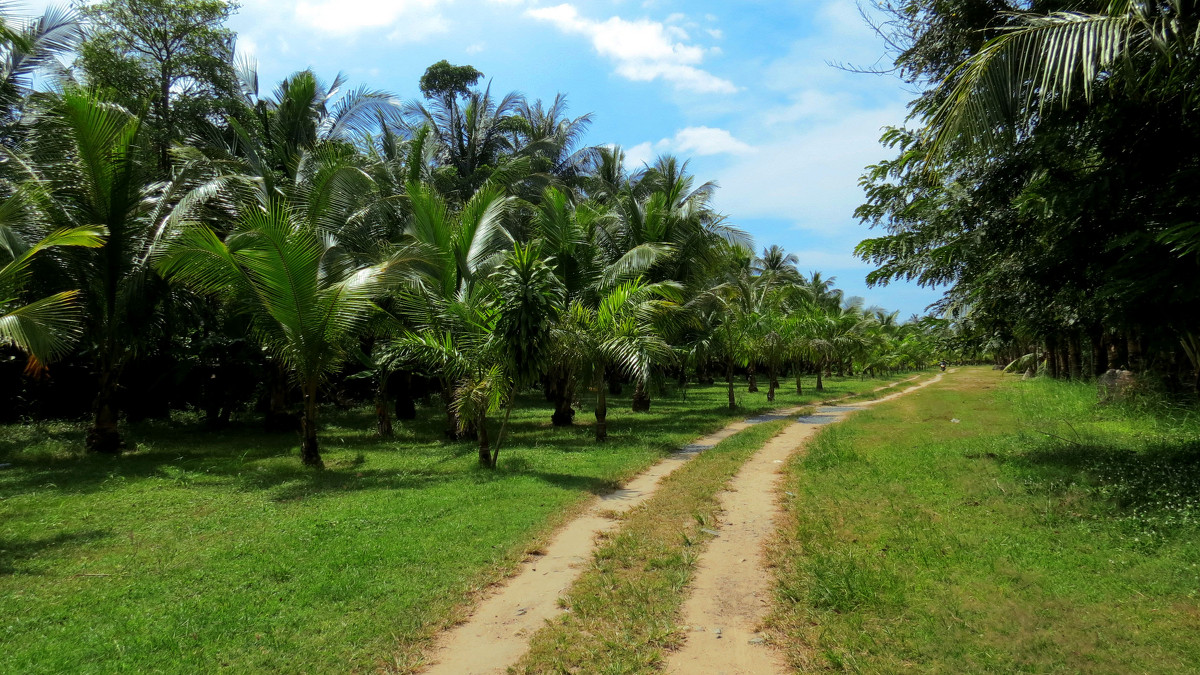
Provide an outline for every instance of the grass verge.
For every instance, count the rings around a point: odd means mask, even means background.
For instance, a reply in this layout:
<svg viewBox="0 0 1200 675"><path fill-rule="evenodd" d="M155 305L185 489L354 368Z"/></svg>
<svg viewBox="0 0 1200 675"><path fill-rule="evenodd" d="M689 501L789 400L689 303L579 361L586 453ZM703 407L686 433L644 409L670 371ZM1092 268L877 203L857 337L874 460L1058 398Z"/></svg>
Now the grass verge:
<svg viewBox="0 0 1200 675"><path fill-rule="evenodd" d="M1200 420L1194 411L1096 406L1094 386L1039 380L1020 382L989 370L964 368L943 382L853 417L820 433L805 456L788 464L789 514L772 554L779 571L776 608L770 621L794 666L802 670L848 670L858 672L1184 672L1200 661Z"/></svg>
<svg viewBox="0 0 1200 675"><path fill-rule="evenodd" d="M624 522L616 531L605 534L590 566L561 601L567 612L534 635L530 649L514 670L521 673L654 673L662 667L664 650L677 646L683 640L676 621L697 559L712 536L707 530L718 521L717 494L764 443L791 423L790 419L761 423L729 438L702 453L666 478L650 500L622 516Z"/></svg>
<svg viewBox="0 0 1200 675"><path fill-rule="evenodd" d="M573 428L552 428L546 403L531 396L517 406L496 472L477 469L472 444L444 442L440 407L422 407L419 420L400 424L395 439L376 439L369 410L323 411L322 448L328 470L314 473L299 466L296 436L264 434L252 418L221 432L204 431L193 415L130 426L128 435L138 448L119 458L81 456L83 424L61 422L0 426L0 483L0 672L34 673L144 671L183 673L217 671L355 672L407 670L436 628L447 624L476 591L504 578L536 543L596 493L608 491L697 436L751 414L813 400L782 391L773 405L739 385L740 410L726 410L724 386L713 385L655 398L651 414L630 414L628 396L610 402L609 443L594 444L589 411L581 412ZM834 392L860 391L878 383L849 379L829 383Z"/></svg>

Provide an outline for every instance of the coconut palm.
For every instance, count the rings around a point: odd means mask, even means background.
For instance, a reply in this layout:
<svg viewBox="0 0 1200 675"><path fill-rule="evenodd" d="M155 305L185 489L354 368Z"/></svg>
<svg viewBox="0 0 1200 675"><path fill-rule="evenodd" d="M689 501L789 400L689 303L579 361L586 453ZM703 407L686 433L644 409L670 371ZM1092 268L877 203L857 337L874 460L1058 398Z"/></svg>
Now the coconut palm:
<svg viewBox="0 0 1200 675"><path fill-rule="evenodd" d="M0 8L0 125L6 138L11 138L15 130L13 126L20 117L20 110L32 90L34 77L40 72L53 71L57 65L56 57L69 53L77 44L81 36L81 26L77 10L66 7L48 7L41 16L26 22L20 27L7 13L8 3L1 3Z"/></svg>
<svg viewBox="0 0 1200 675"><path fill-rule="evenodd" d="M205 293L221 296L252 318L253 332L264 348L284 365L303 394L301 461L308 466L323 467L317 436L317 404L320 384L350 355L350 349L375 307L374 300L395 287L410 271L414 260L409 251L398 251L381 263L363 267L329 264L330 244L296 209L278 200L267 208L246 210L232 233L223 241L210 228L200 225L184 231L162 257L160 267L168 277Z"/></svg>
<svg viewBox="0 0 1200 675"><path fill-rule="evenodd" d="M949 93L929 121L936 148L944 148L958 140L991 143L1010 137L1037 120L1048 105L1067 105L1081 98L1089 102L1100 88L1120 86L1143 92L1189 89L1196 78L1200 10L1192 0L1166 0L1151 3L1128 0L1109 0L1101 13L1066 11L1047 14L1021 13L995 37L956 69L942 85Z"/></svg>
<svg viewBox="0 0 1200 675"><path fill-rule="evenodd" d="M160 185L151 183L140 138L141 120L122 108L73 88L59 95L42 98L28 114L31 131L26 147L29 160L14 167L19 179L42 185L53 185L45 206L47 217L59 227L104 227L108 233L101 245L71 257L64 264L65 272L81 290L79 300L87 318L86 349L92 358L99 379L93 419L85 441L90 452L118 453L124 444L118 428L117 394L122 370L137 349L157 332L158 308L170 293L157 277L150 260L174 198Z"/></svg>
<svg viewBox="0 0 1200 675"><path fill-rule="evenodd" d="M29 275L31 263L38 255L56 248L76 246L94 248L102 245L104 230L96 227L80 227L55 231L29 246L15 229L0 222L0 259L5 261L0 268L0 344L12 344L30 356L28 371L37 371L52 360L63 356L85 330L84 316L77 302L79 291L73 290L58 293L22 304L19 298ZM24 197L19 193L0 203L0 221L6 220L19 210Z"/></svg>
<svg viewBox="0 0 1200 675"><path fill-rule="evenodd" d="M406 105L405 114L414 128L427 126L438 149L439 164L453 172L443 174L446 192L460 201L465 201L488 180L503 158L515 152L514 134L520 131L522 124L516 121L518 108L522 101L521 96L515 92L507 94L498 100L490 93L490 84L484 91L472 90L460 95L447 95L430 99L427 103L413 102Z"/></svg>

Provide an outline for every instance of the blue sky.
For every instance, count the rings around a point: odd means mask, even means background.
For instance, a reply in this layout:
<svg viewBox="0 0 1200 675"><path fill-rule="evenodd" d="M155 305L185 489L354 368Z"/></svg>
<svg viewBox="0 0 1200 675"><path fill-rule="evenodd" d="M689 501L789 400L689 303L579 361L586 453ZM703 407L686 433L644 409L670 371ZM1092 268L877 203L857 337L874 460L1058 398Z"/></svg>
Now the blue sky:
<svg viewBox="0 0 1200 675"><path fill-rule="evenodd" d="M870 232L851 215L863 197L856 183L865 166L891 154L877 143L883 126L902 123L911 94L895 77L853 74L828 65L833 62L873 65L883 59L884 47L859 16L855 0L527 0L245 0L231 25L240 33L239 49L258 58L261 82L270 83L309 65L326 79L344 71L353 86L365 84L408 98L419 96L416 84L427 65L441 59L480 68L498 91L518 90L532 98L552 99L558 91L567 94L572 114L594 113L589 143L620 143L636 165L666 151L690 159L693 173L720 184L715 206L754 237L759 248L776 243L801 256L801 271L818 270L837 277L838 287L907 316L937 299L939 292L907 284L868 290L863 279L870 267L853 257L852 248Z"/></svg>

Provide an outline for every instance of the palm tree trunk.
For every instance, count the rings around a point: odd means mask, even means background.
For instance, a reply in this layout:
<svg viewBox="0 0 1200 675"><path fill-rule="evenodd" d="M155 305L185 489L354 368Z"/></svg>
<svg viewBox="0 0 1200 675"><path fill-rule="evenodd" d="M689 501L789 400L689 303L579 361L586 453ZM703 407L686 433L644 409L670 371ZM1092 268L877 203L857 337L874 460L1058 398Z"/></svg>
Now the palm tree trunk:
<svg viewBox="0 0 1200 675"><path fill-rule="evenodd" d="M775 365L773 363L769 365L769 382L767 398L768 402L775 402L775 394L778 384L776 369Z"/></svg>
<svg viewBox="0 0 1200 675"><path fill-rule="evenodd" d="M727 362L726 377L728 389L728 406L731 410L736 408L736 404L734 390L734 363L731 357Z"/></svg>
<svg viewBox="0 0 1200 675"><path fill-rule="evenodd" d="M477 439L479 444L478 453L480 465L486 468L495 468L496 464L496 458L492 453L490 447L487 426L486 414L483 414L477 422Z"/></svg>
<svg viewBox="0 0 1200 675"><path fill-rule="evenodd" d="M387 391L388 373L383 373L378 377L375 402L377 421L377 432L380 437L387 438L393 436L393 428L388 403Z"/></svg>
<svg viewBox="0 0 1200 675"><path fill-rule="evenodd" d="M304 385L304 401L301 428L302 435L301 458L304 465L316 468L325 468L319 452L316 423L317 419L317 384L316 380L311 380Z"/></svg>
<svg viewBox="0 0 1200 675"><path fill-rule="evenodd" d="M748 365L748 387L747 391L750 393L755 393L759 391L757 384L756 371L755 363L752 359Z"/></svg>
<svg viewBox="0 0 1200 675"><path fill-rule="evenodd" d="M555 409L551 419L554 427L572 426L575 411L573 407L575 395L575 378L571 376L551 376L549 383L549 392L551 399L555 404Z"/></svg>
<svg viewBox="0 0 1200 675"><path fill-rule="evenodd" d="M802 368L800 364L796 364L796 395L803 395L802 382Z"/></svg>
<svg viewBox="0 0 1200 675"><path fill-rule="evenodd" d="M515 381L510 389L509 402L499 431L495 448L491 456L491 462L490 467L495 468L497 464L499 452L506 428L508 424L511 413L515 405L515 400L517 389L517 385ZM480 423L481 428L486 424L486 416L484 416ZM479 432L486 438L486 429Z"/></svg>
<svg viewBox="0 0 1200 675"><path fill-rule="evenodd" d="M607 403L606 399L607 389L604 372L605 368L599 368L596 379L597 397L595 412L596 423L595 436L596 441L601 442L606 440L607 436Z"/></svg>
<svg viewBox="0 0 1200 675"><path fill-rule="evenodd" d="M631 410L634 412L649 412L651 404L651 398L646 386L645 381L639 379L636 384L632 402Z"/></svg>
<svg viewBox="0 0 1200 675"><path fill-rule="evenodd" d="M98 392L94 404L93 424L87 432L85 444L88 452L107 454L119 454L125 445L118 428L119 411L116 399L116 394L118 379L115 369L106 364L101 364Z"/></svg>
<svg viewBox="0 0 1200 675"><path fill-rule="evenodd" d="M1108 352L1103 330L1102 326L1096 325L1093 328L1089 337L1091 344L1093 373L1096 377L1103 375L1109 369L1108 360Z"/></svg>
<svg viewBox="0 0 1200 675"><path fill-rule="evenodd" d="M441 378L441 384L442 392L447 420L446 435L450 440L457 440L460 436L459 431L458 418L453 406L453 391L449 382L445 378Z"/></svg>
<svg viewBox="0 0 1200 675"><path fill-rule="evenodd" d="M1060 376L1056 357L1057 341L1053 336L1046 339L1047 363L1047 373L1051 378L1056 379Z"/></svg>
<svg viewBox="0 0 1200 675"><path fill-rule="evenodd" d="M412 393L412 374L406 370L396 374L400 381L400 385L395 402L395 417L399 420L412 420L416 418L415 402Z"/></svg>
<svg viewBox="0 0 1200 675"><path fill-rule="evenodd" d="M1081 378L1080 344L1079 335L1072 333L1068 339L1068 365L1071 380L1077 380Z"/></svg>
<svg viewBox="0 0 1200 675"><path fill-rule="evenodd" d="M822 376L824 368L824 364L820 364L817 369L816 380L816 392L824 392L823 381Z"/></svg>

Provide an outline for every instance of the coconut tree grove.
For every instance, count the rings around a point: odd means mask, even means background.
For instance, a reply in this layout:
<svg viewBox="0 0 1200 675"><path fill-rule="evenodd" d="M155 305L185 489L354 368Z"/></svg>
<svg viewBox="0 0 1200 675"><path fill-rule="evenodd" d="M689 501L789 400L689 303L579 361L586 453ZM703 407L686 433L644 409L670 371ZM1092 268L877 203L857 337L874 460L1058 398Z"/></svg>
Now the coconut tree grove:
<svg viewBox="0 0 1200 675"><path fill-rule="evenodd" d="M120 454L126 446L124 423L194 410L214 429L238 415L259 415L270 429L299 434L302 462L320 468L321 405L331 399L374 405L381 436L414 415L416 400L444 411L446 436L478 443L479 463L495 467L518 395L539 390L554 404L553 425L572 425L580 409L595 413L595 441L605 441L608 416L647 410L665 382L725 381L733 408L735 375L776 400L802 388L801 376L872 374L926 367L940 358L978 358L950 321L932 318L906 320L850 297L776 245L757 251L747 234L711 206L717 186L691 175L686 159L664 155L647 165L630 167L621 148L589 140L590 113L572 117L563 94L550 103L502 93L474 67L440 62L427 68L414 101L305 70L273 86L260 81L254 62L234 57L235 36L224 24L234 7L220 0L161 3L108 0L75 11L55 9L36 19L3 17L3 137L0 153L0 412L7 420L88 417L87 452ZM634 391L633 410L611 411L605 397L626 385Z"/></svg>

